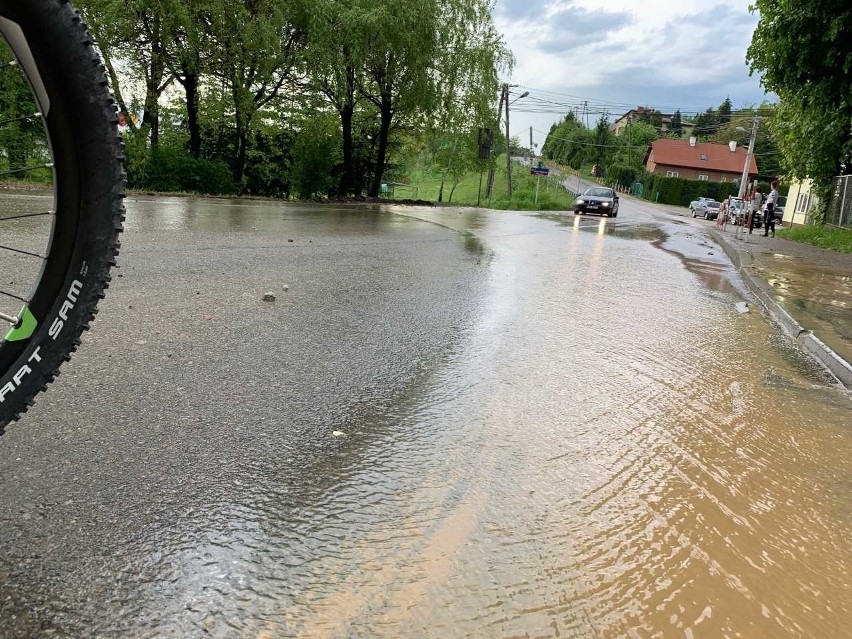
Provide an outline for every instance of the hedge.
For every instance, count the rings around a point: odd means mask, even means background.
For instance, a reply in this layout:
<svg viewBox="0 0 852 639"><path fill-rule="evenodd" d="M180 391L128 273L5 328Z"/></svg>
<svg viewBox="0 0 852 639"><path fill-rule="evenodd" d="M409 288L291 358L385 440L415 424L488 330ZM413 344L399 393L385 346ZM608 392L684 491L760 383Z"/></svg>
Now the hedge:
<svg viewBox="0 0 852 639"><path fill-rule="evenodd" d="M731 182L721 182L690 180L672 177L667 177L656 173L640 172L635 179L644 186L642 197L648 200L666 204L688 207L691 202L701 197L708 197L720 201L730 196L738 194L738 184Z"/></svg>

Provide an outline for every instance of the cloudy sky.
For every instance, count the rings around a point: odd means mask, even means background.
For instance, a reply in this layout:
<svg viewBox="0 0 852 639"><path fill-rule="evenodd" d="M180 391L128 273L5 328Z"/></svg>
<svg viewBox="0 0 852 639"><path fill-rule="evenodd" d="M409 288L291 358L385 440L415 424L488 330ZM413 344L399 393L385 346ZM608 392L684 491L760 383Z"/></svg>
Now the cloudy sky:
<svg viewBox="0 0 852 639"><path fill-rule="evenodd" d="M640 104L671 112L679 108L685 114L716 106L729 96L735 108L761 102L767 98L756 77L749 77L744 55L758 18L748 13L749 0L598 0L496 0L495 19L517 61L509 81L522 86L514 89L515 96L528 89L531 96L512 104L511 131L528 144L530 126L546 133L533 132L535 140L540 146L551 123L560 119L568 109L588 101L589 120L592 124L603 110L615 117Z"/></svg>

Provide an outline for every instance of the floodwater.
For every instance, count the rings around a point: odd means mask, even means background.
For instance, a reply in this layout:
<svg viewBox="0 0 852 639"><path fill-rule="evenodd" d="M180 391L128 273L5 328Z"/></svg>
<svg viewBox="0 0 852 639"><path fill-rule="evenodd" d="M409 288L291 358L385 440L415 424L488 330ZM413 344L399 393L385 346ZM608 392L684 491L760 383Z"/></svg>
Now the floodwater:
<svg viewBox="0 0 852 639"><path fill-rule="evenodd" d="M852 399L754 309L724 255L695 225L632 209L626 200L617 220L448 209L329 209L210 201L131 201L121 281L105 302L98 324L69 369L23 423L0 439L0 540L0 635L187 637L664 637L843 637L852 625ZM312 290L273 314L256 299L281 272L293 292ZM163 351L145 342L138 304L157 316ZM196 344L192 336L223 314L226 319ZM98 405L93 388L110 391L113 404ZM182 322L169 322L179 304L192 305ZM174 393L146 391L165 379ZM206 295L212 320L199 319ZM215 279L217 296L198 288Z"/></svg>
<svg viewBox="0 0 852 639"><path fill-rule="evenodd" d="M764 256L761 261L767 266L759 271L772 286L775 299L796 319L803 318L812 325L815 335L848 360L852 360L852 279L846 272L821 265L817 267L793 262L788 255L777 253Z"/></svg>

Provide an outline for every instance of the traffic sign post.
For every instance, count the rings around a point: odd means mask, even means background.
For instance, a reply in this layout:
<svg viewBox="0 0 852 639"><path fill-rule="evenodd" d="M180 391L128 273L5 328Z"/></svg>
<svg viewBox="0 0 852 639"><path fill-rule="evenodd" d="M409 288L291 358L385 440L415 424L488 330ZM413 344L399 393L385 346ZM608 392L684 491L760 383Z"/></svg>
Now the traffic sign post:
<svg viewBox="0 0 852 639"><path fill-rule="evenodd" d="M532 167L531 165L530 173L537 176L535 198L535 204L537 207L538 200L540 180L541 176L549 176L549 168L544 165L542 161L539 161L538 166Z"/></svg>

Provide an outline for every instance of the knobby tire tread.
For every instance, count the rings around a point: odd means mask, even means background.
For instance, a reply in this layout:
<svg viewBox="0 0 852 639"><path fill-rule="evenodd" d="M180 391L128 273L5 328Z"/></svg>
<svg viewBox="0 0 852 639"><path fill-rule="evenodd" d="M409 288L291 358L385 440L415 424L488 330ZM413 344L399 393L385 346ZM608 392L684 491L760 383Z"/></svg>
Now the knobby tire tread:
<svg viewBox="0 0 852 639"><path fill-rule="evenodd" d="M78 299L74 310L73 323L69 322L62 337L62 343L43 365L34 370L25 390L0 411L0 436L9 423L17 420L33 406L35 397L46 388L59 374L61 364L69 360L80 344L82 333L88 330L97 313L97 305L111 281L110 270L115 266L120 247L119 234L123 229L125 214L123 202L125 194L124 147L119 131L116 105L110 93L104 67L93 45L93 41L87 27L78 12L72 8L68 0L50 0L54 8L58 6L62 15L68 24L69 34L84 51L93 68L80 72L90 77L89 91L102 114L104 122L109 124L115 135L101 150L109 149L110 161L104 163L102 171L110 171L109 179L112 184L109 194L104 194L109 200L96 214L110 219L99 221L98 238L76 238L75 255L84 241L94 245L96 254L86 256L86 262L91 268L85 289ZM32 340L45 339L47 326L41 326ZM0 374L5 378L11 371L4 370ZM69 273L74 263L69 263ZM88 212L81 210L81 216Z"/></svg>

